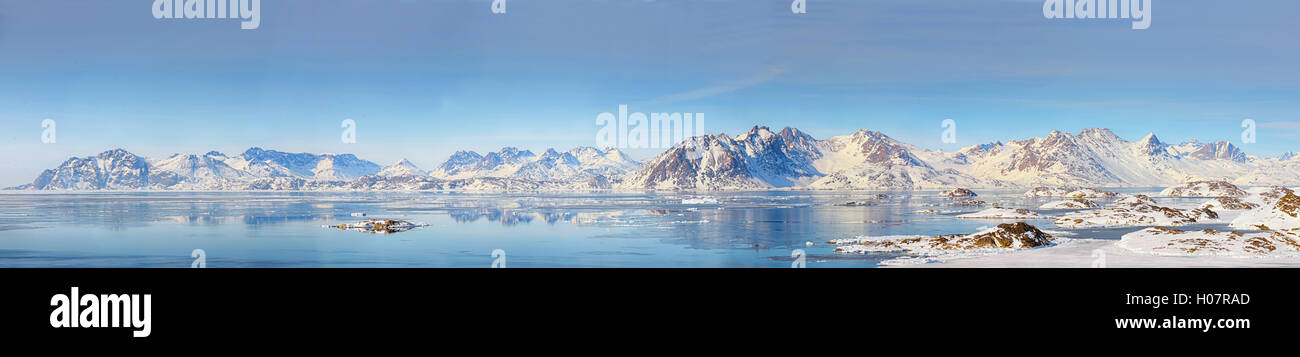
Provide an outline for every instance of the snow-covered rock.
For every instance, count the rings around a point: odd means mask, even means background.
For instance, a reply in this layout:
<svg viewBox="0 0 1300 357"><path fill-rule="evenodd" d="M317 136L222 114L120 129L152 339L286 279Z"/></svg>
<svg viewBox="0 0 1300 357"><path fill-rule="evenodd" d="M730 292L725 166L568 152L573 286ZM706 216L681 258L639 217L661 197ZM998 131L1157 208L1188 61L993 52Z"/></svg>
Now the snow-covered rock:
<svg viewBox="0 0 1300 357"><path fill-rule="evenodd" d="M1070 212L1058 217L1055 222L1059 227L1074 228L1126 226L1179 226L1206 220L1218 218L1218 214L1211 210L1200 208L1188 210L1183 210L1146 204L1137 204L1127 207L1109 207L1091 210L1085 210Z"/></svg>
<svg viewBox="0 0 1300 357"><path fill-rule="evenodd" d="M1018 222L1004 224L973 234L958 234L933 236L885 237L862 237L833 240L828 243L836 245L835 251L843 253L858 253L896 251L907 251L923 254L946 251L1027 249L1052 245L1055 239L1050 235L1029 224Z"/></svg>
<svg viewBox="0 0 1300 357"><path fill-rule="evenodd" d="M1122 207L1133 207L1147 205L1153 206L1157 205L1157 201L1149 196L1141 194L1135 194L1129 195L1121 195L1118 199L1111 203L1111 206Z"/></svg>
<svg viewBox="0 0 1300 357"><path fill-rule="evenodd" d="M1094 208L1099 206L1095 202L1081 198L1071 198L1073 199L1060 200L1047 203L1040 206L1039 209L1047 210L1064 209L1079 209Z"/></svg>
<svg viewBox="0 0 1300 357"><path fill-rule="evenodd" d="M1243 232L1225 232L1208 229L1197 231L1189 231L1160 227L1153 227L1124 235L1116 246L1136 252L1167 256L1220 256L1243 257L1300 257L1300 236L1294 231L1274 231L1247 233Z"/></svg>
<svg viewBox="0 0 1300 357"><path fill-rule="evenodd" d="M1064 197L1069 193L1079 190L1079 187L1069 186L1052 187L1046 186L1040 186L1032 189L1024 194L1024 197L1032 198L1041 197Z"/></svg>
<svg viewBox="0 0 1300 357"><path fill-rule="evenodd" d="M987 204L987 202L981 200L971 199L965 199L967 200L962 200L949 203L947 205L951 206L964 207L968 207L983 206Z"/></svg>
<svg viewBox="0 0 1300 357"><path fill-rule="evenodd" d="M344 230L350 230L369 233L380 234L390 234L403 232L428 225L401 220L387 219L378 220L374 219L352 223L340 224L328 227Z"/></svg>
<svg viewBox="0 0 1300 357"><path fill-rule="evenodd" d="M1184 197L1223 197L1221 196L1233 197L1246 196L1247 192L1228 182L1222 181L1194 181L1181 185L1170 187L1160 192L1159 196Z"/></svg>
<svg viewBox="0 0 1300 357"><path fill-rule="evenodd" d="M1247 202L1239 198L1231 197L1217 197L1199 205L1200 208L1222 211L1251 210L1261 207L1258 204Z"/></svg>
<svg viewBox="0 0 1300 357"><path fill-rule="evenodd" d="M977 212L959 215L955 218L976 219L1031 219L1046 218L1036 212L1026 209L1007 208L999 207L993 207Z"/></svg>
<svg viewBox="0 0 1300 357"><path fill-rule="evenodd" d="M1294 193L1288 192L1268 205L1244 212L1230 223L1230 227L1248 229L1279 230L1300 229L1300 197Z"/></svg>
<svg viewBox="0 0 1300 357"><path fill-rule="evenodd" d="M939 193L939 196L944 197L954 198L967 197L974 197L978 196L976 193L968 189L962 188L955 188L951 190Z"/></svg>
<svg viewBox="0 0 1300 357"><path fill-rule="evenodd" d="M1257 204L1261 206L1273 206L1282 198L1290 194L1295 194L1295 191L1289 188L1277 186L1271 186L1269 187L1256 187L1248 190L1248 196L1242 200L1247 202Z"/></svg>
<svg viewBox="0 0 1300 357"><path fill-rule="evenodd" d="M1084 188L1066 193L1061 197L1070 198L1109 198L1116 197L1119 193L1089 188Z"/></svg>

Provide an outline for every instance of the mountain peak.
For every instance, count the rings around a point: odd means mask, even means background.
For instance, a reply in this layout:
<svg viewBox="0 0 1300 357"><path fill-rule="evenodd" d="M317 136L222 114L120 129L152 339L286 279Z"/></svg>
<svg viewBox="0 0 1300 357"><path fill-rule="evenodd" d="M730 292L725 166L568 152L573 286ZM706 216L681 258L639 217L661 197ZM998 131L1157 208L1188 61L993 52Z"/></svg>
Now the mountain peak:
<svg viewBox="0 0 1300 357"><path fill-rule="evenodd" d="M428 173L420 169L406 158L403 158L392 165L385 168L378 173L379 176L389 177L404 176L426 176Z"/></svg>
<svg viewBox="0 0 1300 357"><path fill-rule="evenodd" d="M1196 145L1194 150L1187 153L1187 156L1204 160L1215 160L1244 161L1246 158L1244 153L1234 145L1227 141L1219 141L1211 143Z"/></svg>

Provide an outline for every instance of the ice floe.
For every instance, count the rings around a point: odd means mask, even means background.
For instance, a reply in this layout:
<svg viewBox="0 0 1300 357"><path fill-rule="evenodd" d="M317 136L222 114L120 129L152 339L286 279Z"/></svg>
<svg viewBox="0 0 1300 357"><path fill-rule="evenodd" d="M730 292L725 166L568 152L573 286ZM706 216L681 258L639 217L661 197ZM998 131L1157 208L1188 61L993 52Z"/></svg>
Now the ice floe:
<svg viewBox="0 0 1300 357"><path fill-rule="evenodd" d="M698 205L715 204L719 204L719 202L716 198L706 197L700 197L698 198L688 198L682 200L682 204L687 205Z"/></svg>

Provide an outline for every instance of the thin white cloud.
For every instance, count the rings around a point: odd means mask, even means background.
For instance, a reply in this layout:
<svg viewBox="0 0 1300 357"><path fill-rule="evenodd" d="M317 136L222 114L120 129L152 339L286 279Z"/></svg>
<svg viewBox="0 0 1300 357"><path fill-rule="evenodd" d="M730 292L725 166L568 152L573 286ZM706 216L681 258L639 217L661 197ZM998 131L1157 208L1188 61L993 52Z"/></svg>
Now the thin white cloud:
<svg viewBox="0 0 1300 357"><path fill-rule="evenodd" d="M698 89L659 97L640 104L644 105L649 104L664 104L702 99L728 93L762 84L774 80L784 73L786 69L779 67L771 67L764 71L749 77L725 83L715 86Z"/></svg>

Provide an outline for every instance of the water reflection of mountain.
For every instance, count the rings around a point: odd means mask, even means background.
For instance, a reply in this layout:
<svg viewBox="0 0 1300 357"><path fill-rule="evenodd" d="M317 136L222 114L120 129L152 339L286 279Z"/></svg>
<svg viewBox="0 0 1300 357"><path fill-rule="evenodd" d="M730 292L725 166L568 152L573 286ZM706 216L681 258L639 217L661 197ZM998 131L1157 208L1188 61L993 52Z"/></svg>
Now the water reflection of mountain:
<svg viewBox="0 0 1300 357"><path fill-rule="evenodd" d="M538 211L524 211L504 209L495 209L486 208L482 209L460 209L448 211L449 216L459 223L468 223L477 221L481 219L485 219L492 222L498 222L504 225L513 225L530 223L537 221L553 224L560 222L570 222L577 214L573 212Z"/></svg>
<svg viewBox="0 0 1300 357"><path fill-rule="evenodd" d="M836 237L851 237L861 235L902 234L893 230L901 227L906 221L890 222L889 218L903 217L905 206L866 207L763 207L717 210L645 210L649 213L664 217L661 223L666 229L661 234L664 242L700 249L774 249L783 250L806 249L806 242L822 243Z"/></svg>
<svg viewBox="0 0 1300 357"><path fill-rule="evenodd" d="M578 225L615 222L625 213L621 211L596 211L592 212L545 210L529 210L482 208L472 209L453 209L448 211L448 215L458 223L469 223L484 220L490 222L497 222L507 226L537 222L543 222L547 224L566 223Z"/></svg>

